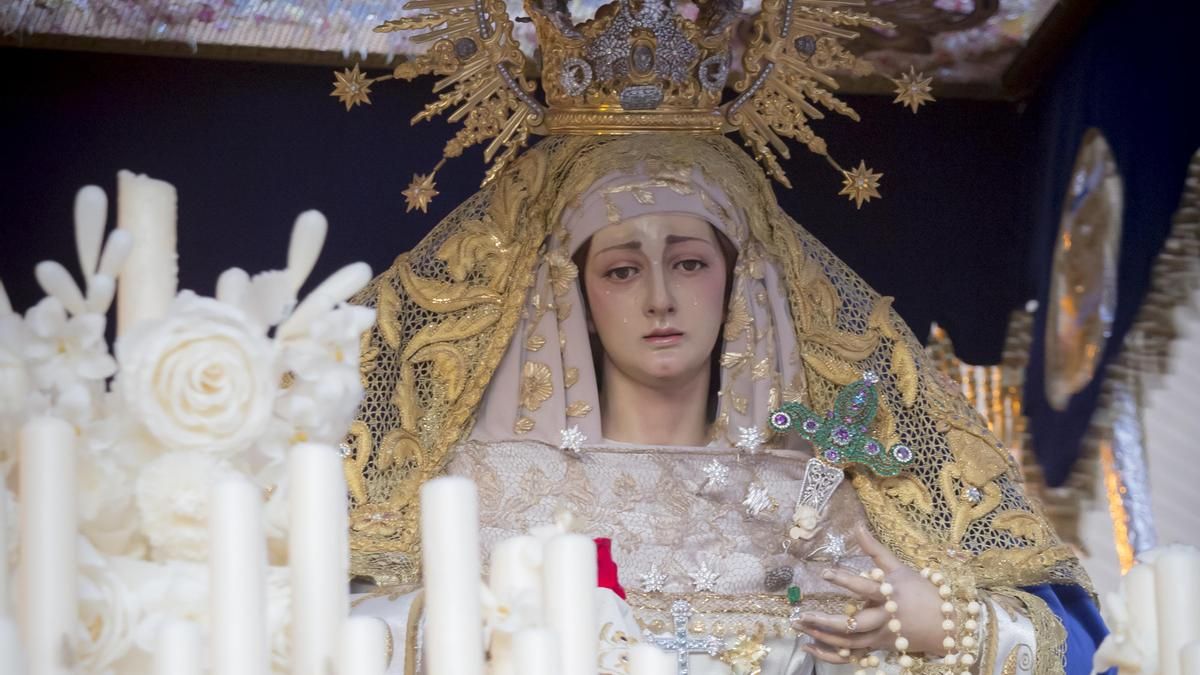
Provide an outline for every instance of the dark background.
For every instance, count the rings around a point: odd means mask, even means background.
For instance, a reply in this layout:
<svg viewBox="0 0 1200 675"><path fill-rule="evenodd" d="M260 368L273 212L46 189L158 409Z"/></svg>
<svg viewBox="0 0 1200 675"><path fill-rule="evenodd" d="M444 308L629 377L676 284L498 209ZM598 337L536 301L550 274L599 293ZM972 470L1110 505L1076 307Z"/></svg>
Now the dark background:
<svg viewBox="0 0 1200 675"><path fill-rule="evenodd" d="M485 171L477 153L450 161L438 175L439 195L427 214L405 213L402 192L414 174L430 171L455 128L441 120L410 127L408 121L431 98L431 80L375 84L372 105L348 111L330 95L333 69L325 67L10 48L0 48L5 79L0 112L6 142L0 167L0 276L19 311L41 297L32 276L35 262L52 257L76 268L71 222L74 192L85 184L101 185L115 202L115 173L124 168L172 182L179 193L180 287L211 294L218 273L231 265L254 271L282 266L292 219L304 209L318 208L329 218L331 233L313 280L357 259L380 271L476 188ZM1009 312L1035 297L1044 298L1061 200L1079 142L1088 126L1100 126L1112 146L1126 184L1127 202L1119 313L1110 359L1135 312L1178 200L1188 157L1200 143L1192 95L1198 62L1187 46L1194 21L1136 12L1136 2L1107 3L1069 43L1030 97L1019 101L941 100L915 115L883 96L846 96L863 122L829 118L814 125L844 167L862 160L882 174L882 198L857 209L838 193L841 178L821 159L798 147L784 166L795 188L776 190L786 209L882 293L895 296L897 309L923 339L933 319L947 328L961 357L972 363L998 362ZM1095 386L1079 395L1066 414L1051 413L1041 398L1040 360L1035 359L1028 388L1037 449L1052 483L1064 479L1096 401Z"/></svg>

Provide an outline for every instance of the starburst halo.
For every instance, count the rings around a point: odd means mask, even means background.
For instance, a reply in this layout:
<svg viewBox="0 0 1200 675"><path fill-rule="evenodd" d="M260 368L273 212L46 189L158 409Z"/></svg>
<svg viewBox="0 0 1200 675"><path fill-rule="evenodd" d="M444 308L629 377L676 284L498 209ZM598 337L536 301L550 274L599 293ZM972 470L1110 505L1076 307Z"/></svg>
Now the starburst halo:
<svg viewBox="0 0 1200 675"><path fill-rule="evenodd" d="M440 193L435 189L434 172L426 175L415 174L407 189L401 192L406 200L406 214L416 208L425 213L432 199Z"/></svg>
<svg viewBox="0 0 1200 675"><path fill-rule="evenodd" d="M915 72L915 67L910 66L908 73L904 73L899 79L891 79L896 86L895 92L897 95L893 102L905 105L911 109L915 115L918 111L919 107L925 103L936 101L931 94L932 88L932 77L927 77L922 73Z"/></svg>
<svg viewBox="0 0 1200 675"><path fill-rule="evenodd" d="M375 80L367 78L365 74L360 71L357 63L351 68L335 73L334 89L330 95L338 98L340 102L345 104L347 111L360 104L370 104L370 85Z"/></svg>
<svg viewBox="0 0 1200 675"><path fill-rule="evenodd" d="M862 204L873 198L881 198L878 188L880 179L884 174L873 172L867 168L864 161L860 161L860 165L851 171L843 171L844 180L842 189L838 194L847 196L860 209Z"/></svg>

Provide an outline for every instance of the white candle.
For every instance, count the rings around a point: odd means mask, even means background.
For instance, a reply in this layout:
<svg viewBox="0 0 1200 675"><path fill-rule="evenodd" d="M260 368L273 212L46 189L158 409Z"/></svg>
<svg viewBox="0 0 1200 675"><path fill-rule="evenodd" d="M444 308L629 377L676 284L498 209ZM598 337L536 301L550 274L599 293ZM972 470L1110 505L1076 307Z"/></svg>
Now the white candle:
<svg viewBox="0 0 1200 675"><path fill-rule="evenodd" d="M546 624L555 632L561 652L561 667L559 671L563 675L595 675L597 666L598 634L595 607L595 593L598 578L596 546L592 540L580 534L561 534L550 539L545 548L543 568L543 605Z"/></svg>
<svg viewBox="0 0 1200 675"><path fill-rule="evenodd" d="M22 629L29 675L55 675L68 673L70 669L65 658L71 646L70 637L78 622L77 557L77 516L75 455L76 433L68 423L53 418L33 418L22 427L19 438L20 532L21 542L20 575Z"/></svg>
<svg viewBox="0 0 1200 675"><path fill-rule="evenodd" d="M384 675L389 666L388 634L389 628L381 619L369 616L353 616L344 622L340 643L340 653L336 674L341 675ZM327 671L322 671L322 675L326 675Z"/></svg>
<svg viewBox="0 0 1200 675"><path fill-rule="evenodd" d="M444 477L428 481L421 489L421 527L425 600L425 651L430 675L481 675L483 671L482 621L480 587L481 579L479 544L478 497L474 484L466 478Z"/></svg>
<svg viewBox="0 0 1200 675"><path fill-rule="evenodd" d="M7 490L2 479L0 481L0 618L9 616L12 610L9 597L8 540L8 517Z"/></svg>
<svg viewBox="0 0 1200 675"><path fill-rule="evenodd" d="M295 675L326 675L337 654L337 640L349 611L348 600L349 562L346 486L340 455L330 446L306 443L292 447L289 457L288 502L289 508L288 562L292 589L291 672Z"/></svg>
<svg viewBox="0 0 1200 675"><path fill-rule="evenodd" d="M200 630L198 625L192 622L178 619L168 619L159 630L158 639L155 647L154 670L155 675L200 675L203 661Z"/></svg>
<svg viewBox="0 0 1200 675"><path fill-rule="evenodd" d="M560 658L559 649L554 633L547 628L526 628L517 631L513 636L513 671L522 675L558 675Z"/></svg>
<svg viewBox="0 0 1200 675"><path fill-rule="evenodd" d="M210 545L209 558L210 580L212 672L224 675L262 675L268 672L266 601L265 587L266 547L262 519L262 490L240 475L222 479L213 488L210 500Z"/></svg>
<svg viewBox="0 0 1200 675"><path fill-rule="evenodd" d="M1200 639L1195 639L1185 645L1180 652L1180 666L1182 675L1200 675Z"/></svg>
<svg viewBox="0 0 1200 675"><path fill-rule="evenodd" d="M1180 675L1179 654L1184 645L1200 635L1200 577L1200 550L1180 546L1168 548L1154 559L1155 572L1160 673L1164 675Z"/></svg>
<svg viewBox="0 0 1200 675"><path fill-rule="evenodd" d="M677 659L670 654L653 645L646 643L637 643L630 650L630 675L671 675L675 673L677 668Z"/></svg>
<svg viewBox="0 0 1200 675"><path fill-rule="evenodd" d="M168 183L123 170L118 173L117 227L133 235L132 249L122 270L118 287L117 318L117 333L122 334L139 321L162 317L176 294L178 272L176 246L176 189Z"/></svg>
<svg viewBox="0 0 1200 675"><path fill-rule="evenodd" d="M10 616L0 614L0 673L10 674L26 673L22 663L22 651L16 624Z"/></svg>
<svg viewBox="0 0 1200 675"><path fill-rule="evenodd" d="M1134 632L1134 637L1142 654L1148 656L1157 652L1158 644L1157 613L1154 565L1144 563L1133 566L1121 579L1121 594L1128 607L1130 624Z"/></svg>

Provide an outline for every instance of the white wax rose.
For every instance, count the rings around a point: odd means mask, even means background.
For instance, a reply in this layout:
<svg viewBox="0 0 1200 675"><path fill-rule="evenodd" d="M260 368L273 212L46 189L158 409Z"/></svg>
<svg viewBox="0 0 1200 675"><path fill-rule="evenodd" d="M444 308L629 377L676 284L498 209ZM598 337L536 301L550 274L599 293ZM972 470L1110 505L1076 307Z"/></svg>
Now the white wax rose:
<svg viewBox="0 0 1200 675"><path fill-rule="evenodd" d="M141 615L141 608L136 596L115 571L107 558L94 549L81 537L79 575L79 612L81 629L75 636L76 669L80 672L103 674L115 672L114 666L135 648L135 634Z"/></svg>
<svg viewBox="0 0 1200 675"><path fill-rule="evenodd" d="M228 456L246 450L266 431L280 382L275 345L239 309L183 291L163 319L143 323L118 340L117 351L121 368L116 387L131 414L143 421L145 428L164 448L202 451Z"/></svg>
<svg viewBox="0 0 1200 675"><path fill-rule="evenodd" d="M137 507L142 521L142 530L149 541L155 558L202 561L208 556L208 530L209 496L211 485L234 470L227 462L206 453L191 451L178 451L165 454L142 468L137 478L135 491Z"/></svg>

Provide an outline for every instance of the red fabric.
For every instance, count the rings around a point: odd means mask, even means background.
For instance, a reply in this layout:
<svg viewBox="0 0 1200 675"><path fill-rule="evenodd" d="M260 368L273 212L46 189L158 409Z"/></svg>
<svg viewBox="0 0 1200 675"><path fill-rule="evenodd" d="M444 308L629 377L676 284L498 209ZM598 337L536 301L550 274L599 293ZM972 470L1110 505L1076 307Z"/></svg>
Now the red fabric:
<svg viewBox="0 0 1200 675"><path fill-rule="evenodd" d="M611 538L594 538L597 550L598 587L607 588L623 599L626 599L626 594L619 582L617 565L612 558L611 551Z"/></svg>

